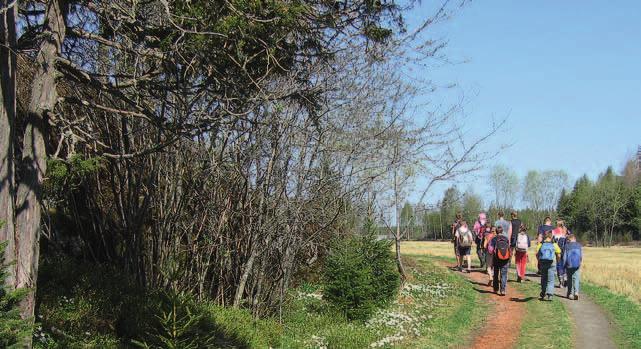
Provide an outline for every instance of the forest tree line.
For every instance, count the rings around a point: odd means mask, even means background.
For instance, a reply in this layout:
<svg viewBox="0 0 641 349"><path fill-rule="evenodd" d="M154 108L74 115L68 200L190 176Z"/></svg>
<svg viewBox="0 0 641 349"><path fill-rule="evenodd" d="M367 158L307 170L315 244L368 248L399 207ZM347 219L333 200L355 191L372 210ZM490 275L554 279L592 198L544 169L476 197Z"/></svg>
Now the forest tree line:
<svg viewBox="0 0 641 349"><path fill-rule="evenodd" d="M498 211L504 211L507 215L512 211L516 211L520 220L529 228L531 236L546 216L565 221L572 231L582 239L595 245L608 246L617 243L626 243L636 240L641 240L641 175L638 159L630 159L619 173L615 172L612 167L608 168L593 181L585 175L579 178L572 187L568 185L568 175L562 171L529 171L522 180L505 166L496 166L490 172L490 182L493 193L485 196L479 195L471 189L461 192L456 185L446 189L441 200L435 206L415 205L405 202L401 212L401 229L405 232L404 239L448 239L457 212L461 213L468 222L473 225L480 211L487 212L491 220L496 220ZM514 204L520 200L523 208L516 209Z"/></svg>

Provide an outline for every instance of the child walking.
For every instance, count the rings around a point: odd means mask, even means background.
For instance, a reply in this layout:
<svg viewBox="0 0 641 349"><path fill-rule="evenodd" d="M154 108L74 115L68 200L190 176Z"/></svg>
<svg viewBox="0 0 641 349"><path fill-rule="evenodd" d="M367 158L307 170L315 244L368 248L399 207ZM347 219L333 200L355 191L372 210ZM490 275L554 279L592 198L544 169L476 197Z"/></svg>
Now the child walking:
<svg viewBox="0 0 641 349"><path fill-rule="evenodd" d="M464 272L471 273L471 249L473 244L474 238L472 233L469 229L465 220L461 220L461 226L456 230L455 237L457 241L459 259L458 260L458 270L463 272L463 262L466 261L467 263L467 268Z"/></svg>
<svg viewBox="0 0 641 349"><path fill-rule="evenodd" d="M570 299L578 300L579 296L580 276L580 268L582 261L582 248L581 243L577 242L575 234L570 233L567 237L568 242L566 243L563 260L565 265L567 277L567 298Z"/></svg>
<svg viewBox="0 0 641 349"><path fill-rule="evenodd" d="M519 233L515 239L515 244L516 250L515 257L517 276L517 282L521 283L522 281L526 279L526 269L528 261L528 249L531 245L530 237L527 234L527 227L522 223L519 229Z"/></svg>
<svg viewBox="0 0 641 349"><path fill-rule="evenodd" d="M493 286L493 275L494 271L493 266L494 252L494 248L491 243L494 238L497 234L496 231L496 227L491 226L489 232L486 232L484 236L484 241L483 241L485 252L487 271L489 277L488 286ZM489 222L485 225L492 225Z"/></svg>
<svg viewBox="0 0 641 349"><path fill-rule="evenodd" d="M556 269L556 264L561 257L561 250L557 243L553 241L553 236L552 231L547 231L544 236L543 241L537 244L537 253L541 274L541 286L540 299L544 300L547 296L547 300L551 300L554 294L555 275Z"/></svg>
<svg viewBox="0 0 641 349"><path fill-rule="evenodd" d="M493 263L493 288L495 293L501 296L506 296L507 278L511 257L511 250L509 237L503 234L503 227L497 226L496 235L490 243L493 249L494 254Z"/></svg>

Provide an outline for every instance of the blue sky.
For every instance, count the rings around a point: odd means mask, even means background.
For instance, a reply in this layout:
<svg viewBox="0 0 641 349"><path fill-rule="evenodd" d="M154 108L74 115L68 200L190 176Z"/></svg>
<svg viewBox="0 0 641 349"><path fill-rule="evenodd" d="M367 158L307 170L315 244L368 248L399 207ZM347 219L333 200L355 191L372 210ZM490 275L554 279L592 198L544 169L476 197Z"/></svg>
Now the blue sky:
<svg viewBox="0 0 641 349"><path fill-rule="evenodd" d="M573 181L584 173L594 178L610 164L619 170L625 160L641 143L641 15L641 1L471 1L449 21L438 24L431 32L434 37L447 39L448 45L444 52L451 61L465 63L441 64L435 69L425 69L417 73L432 79L439 85L455 83L457 87L428 97L439 103L451 103L462 95L466 96L466 128L484 130L493 119L508 117L508 124L503 133L492 141L492 146L508 143L514 144L502 153L488 168L497 162L509 165L522 177L530 169L564 169ZM470 186L480 194L490 194L485 184L486 172L465 179L458 185L463 189ZM413 16L426 17L433 11L433 7L424 4ZM445 186L437 186L426 201L433 202L439 199ZM423 183L419 178L417 188ZM417 18L409 17L410 23Z"/></svg>

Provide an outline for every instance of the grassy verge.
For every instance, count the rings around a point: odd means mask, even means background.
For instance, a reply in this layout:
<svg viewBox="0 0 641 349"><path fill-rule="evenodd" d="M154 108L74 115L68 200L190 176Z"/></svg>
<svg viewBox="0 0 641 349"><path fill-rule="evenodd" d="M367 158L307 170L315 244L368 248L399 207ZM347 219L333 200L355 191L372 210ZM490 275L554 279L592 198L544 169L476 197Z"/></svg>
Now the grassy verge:
<svg viewBox="0 0 641 349"><path fill-rule="evenodd" d="M472 287L459 275L448 271L429 257L406 258L406 267L410 275L396 302L386 309L381 309L367 322L349 321L338 311L323 300L319 285L304 285L291 291L283 308L282 323L275 318L254 319L247 310L216 306L207 302L189 303L192 312L205 316L198 323L206 333L216 335L216 345L222 347L255 348L428 348L465 345L473 328L478 328L485 314L486 307ZM98 266L81 266L70 263L56 263L55 268L44 266L39 289L40 310L36 344L37 348L131 348L133 339L146 341L155 328L158 314L162 314L159 297L134 288L129 281L120 277L118 272Z"/></svg>
<svg viewBox="0 0 641 349"><path fill-rule="evenodd" d="M478 301L478 295L466 281L458 275L450 273L444 268L434 264L431 258L418 257L406 260L407 268L410 273L410 278L401 293L397 302L389 308L380 311L371 319L365 323L349 322L325 304L319 296L318 290L309 285L298 291L296 295L286 307L284 331L279 347L288 348L363 348L367 347L424 348L443 347L446 342L451 347L459 346L466 343L472 328L479 325L487 307Z"/></svg>
<svg viewBox="0 0 641 349"><path fill-rule="evenodd" d="M459 347L470 342L473 337L473 331L480 327L487 315L488 304L481 301L479 293L474 291L472 286L462 276L449 272L445 269L435 265L432 257L413 257L435 277L441 278L442 282L452 285L454 292L439 306L435 307L432 313L432 319L426 323L427 331L420 339L407 347L433 348L438 347L445 347L444 342L449 347Z"/></svg>
<svg viewBox="0 0 641 349"><path fill-rule="evenodd" d="M523 321L517 348L530 348L534 349L543 348L572 348L573 344L573 329L572 322L565 306L557 300L550 302L542 302L537 299L540 291L540 284L537 282L526 282L521 284L510 282L507 289L514 288L524 295L526 312ZM456 262L452 257L429 257L454 264ZM515 274L515 269L511 267L509 276L513 278ZM555 329L553 333L550 333L550 324L553 323Z"/></svg>
<svg viewBox="0 0 641 349"><path fill-rule="evenodd" d="M544 302L538 300L538 295L540 291L540 285L536 282L527 282L520 284L513 283L515 288L521 292L524 296L526 312L522 325L519 340L516 347L521 349L530 348L535 349L542 348L572 348L573 344L573 325L566 308L560 301Z"/></svg>
<svg viewBox="0 0 641 349"><path fill-rule="evenodd" d="M614 339L619 347L624 348L641 348L641 307L623 295L616 294L603 287L596 286L590 283L581 283L581 292L588 295L594 302L602 307L608 313L615 324L614 329Z"/></svg>

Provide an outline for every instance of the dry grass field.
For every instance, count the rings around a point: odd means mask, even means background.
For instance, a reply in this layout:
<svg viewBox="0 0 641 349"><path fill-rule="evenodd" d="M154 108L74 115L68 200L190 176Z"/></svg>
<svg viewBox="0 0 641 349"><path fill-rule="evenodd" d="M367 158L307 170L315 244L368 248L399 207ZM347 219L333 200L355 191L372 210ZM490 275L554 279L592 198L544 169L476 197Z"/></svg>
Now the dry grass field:
<svg viewBox="0 0 641 349"><path fill-rule="evenodd" d="M629 297L637 303L641 305L641 248L623 247L602 248L586 247L584 251L584 262L581 279L597 285L606 287L612 291ZM414 255L422 255L427 254L437 256L453 257L453 248L450 242L436 242L411 241L402 243L403 254ZM533 247L529 254L531 267L536 269L536 260ZM473 264L479 263L473 251Z"/></svg>

